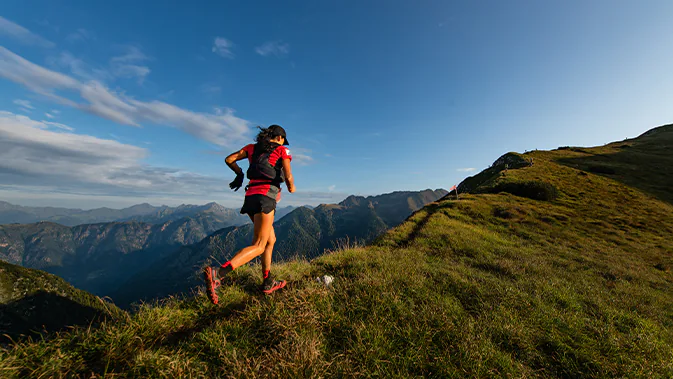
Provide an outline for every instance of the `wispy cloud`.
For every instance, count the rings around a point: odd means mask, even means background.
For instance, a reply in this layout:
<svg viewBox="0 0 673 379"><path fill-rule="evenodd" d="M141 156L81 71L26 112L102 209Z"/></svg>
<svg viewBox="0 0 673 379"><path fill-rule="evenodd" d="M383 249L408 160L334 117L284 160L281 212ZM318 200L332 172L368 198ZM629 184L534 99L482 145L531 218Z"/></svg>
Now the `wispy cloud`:
<svg viewBox="0 0 673 379"><path fill-rule="evenodd" d="M136 78L139 84L142 84L145 78L151 71L147 66L143 66L128 64L114 67L113 70L114 75L121 78Z"/></svg>
<svg viewBox="0 0 673 379"><path fill-rule="evenodd" d="M121 63L131 63L135 62L144 61L150 59L147 55L143 53L141 49L135 46L126 46L125 49L126 50L124 54L116 56L111 59L112 62Z"/></svg>
<svg viewBox="0 0 673 379"><path fill-rule="evenodd" d="M290 50L290 45L281 41L269 41L255 48L256 53L262 56L267 56L274 55L278 57L288 55Z"/></svg>
<svg viewBox="0 0 673 379"><path fill-rule="evenodd" d="M293 163L300 165L307 165L313 162L312 154L312 150L306 148L296 147L292 147L290 150L290 154L292 157Z"/></svg>
<svg viewBox="0 0 673 379"><path fill-rule="evenodd" d="M233 110L225 108L216 109L214 113L193 112L167 103L155 100L147 102L141 101L109 89L101 83L95 80L83 82L66 75L52 71L28 61L5 48L0 46L0 76L15 82L58 103L82 110L121 124L136 126L146 122L177 128L195 137L220 146L237 146L249 137L250 130L248 121L234 116ZM63 92L78 95L85 103L78 102L62 95Z"/></svg>
<svg viewBox="0 0 673 379"><path fill-rule="evenodd" d="M104 67L93 67L82 60L76 57L69 52L65 51L55 56L53 56L48 59L48 64L53 67L69 70L72 74L81 79L87 80L106 81L112 79L112 76L108 69Z"/></svg>
<svg viewBox="0 0 673 379"><path fill-rule="evenodd" d="M4 199L52 199L67 198L78 206L87 201L93 208L110 201L126 201L130 203L151 202L179 204L187 201L201 203L215 200L229 206L240 206L243 194L230 192L225 185L231 178L207 176L167 167L149 165L142 162L150 154L147 149L113 140L75 133L65 125L35 120L8 112L0 111L0 193ZM329 191L300 190L290 196L283 196L282 205L297 205L329 203L337 203L348 195L334 191L337 187L330 187Z"/></svg>
<svg viewBox="0 0 673 379"><path fill-rule="evenodd" d="M86 63L69 52L65 51L56 56L53 56L48 59L48 63L54 67L67 69L74 75L79 78L86 80L93 80L101 82L108 82L117 78L132 79L136 79L140 85L150 73L151 69L143 64L143 62L150 60L138 47L132 46L124 46L125 51L122 55L114 56L109 60L109 64L95 67Z"/></svg>
<svg viewBox="0 0 673 379"><path fill-rule="evenodd" d="M212 52L226 58L233 59L235 54L231 51L234 45L231 41L225 38L221 37L215 37L213 45Z"/></svg>
<svg viewBox="0 0 673 379"><path fill-rule="evenodd" d="M328 191L331 192L333 192L335 190L336 186L335 185L331 185L328 187Z"/></svg>
<svg viewBox="0 0 673 379"><path fill-rule="evenodd" d="M60 27L56 25L51 24L50 22L44 19L40 20L36 20L35 23L43 27L45 27L54 30L55 32L59 32L60 31Z"/></svg>
<svg viewBox="0 0 673 379"><path fill-rule="evenodd" d="M458 168L457 171L460 172L471 172L476 170L476 168Z"/></svg>
<svg viewBox="0 0 673 379"><path fill-rule="evenodd" d="M122 194L144 194L149 193L187 195L199 194L204 195L209 191L222 191L222 179L204 176L169 168L143 164L142 160L149 155L146 149L112 140L72 133L73 129L63 124L35 120L8 112L0 111L0 186L30 186L51 191L74 191L87 193Z"/></svg>
<svg viewBox="0 0 673 379"><path fill-rule="evenodd" d="M113 57L110 62L113 75L122 78L136 78L139 84L142 84L145 78L151 71L147 66L142 65L141 63L151 59L143 53L138 47L132 46L127 46L125 54Z"/></svg>
<svg viewBox="0 0 673 379"><path fill-rule="evenodd" d="M96 40L96 37L94 33L90 31L83 28L79 28L74 32L71 33L66 36L66 41L70 42L71 43L81 42L89 40L94 41L92 40Z"/></svg>
<svg viewBox="0 0 673 379"><path fill-rule="evenodd" d="M53 109L49 112L45 112L45 116L50 119L53 119L57 117L60 113L60 111L55 109Z"/></svg>
<svg viewBox="0 0 673 379"><path fill-rule="evenodd" d="M41 123L48 126L49 127L53 127L71 132L75 130L75 129L69 126L59 123L47 121L42 121Z"/></svg>
<svg viewBox="0 0 673 379"><path fill-rule="evenodd" d="M215 94L220 93L222 89L220 86L210 83L206 83L200 86L201 93L202 92L208 94Z"/></svg>
<svg viewBox="0 0 673 379"><path fill-rule="evenodd" d="M1 16L0 17L0 34L7 35L27 45L34 45L42 47L53 48L55 44L33 33L27 29Z"/></svg>
<svg viewBox="0 0 673 379"><path fill-rule="evenodd" d="M12 102L15 104L21 107L23 107L29 109L35 109L32 105L30 101L26 100L18 99L16 99Z"/></svg>

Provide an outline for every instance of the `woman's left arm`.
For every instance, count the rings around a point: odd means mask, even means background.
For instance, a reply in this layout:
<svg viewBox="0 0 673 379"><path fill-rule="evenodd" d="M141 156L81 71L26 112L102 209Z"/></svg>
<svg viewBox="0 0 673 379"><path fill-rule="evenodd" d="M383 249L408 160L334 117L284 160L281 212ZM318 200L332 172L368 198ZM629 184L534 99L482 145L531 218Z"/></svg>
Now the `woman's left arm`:
<svg viewBox="0 0 673 379"><path fill-rule="evenodd" d="M290 193L294 193L296 190L294 183L294 179L292 174L290 162L290 159L283 159L282 162L283 168L285 175L285 182L287 186Z"/></svg>

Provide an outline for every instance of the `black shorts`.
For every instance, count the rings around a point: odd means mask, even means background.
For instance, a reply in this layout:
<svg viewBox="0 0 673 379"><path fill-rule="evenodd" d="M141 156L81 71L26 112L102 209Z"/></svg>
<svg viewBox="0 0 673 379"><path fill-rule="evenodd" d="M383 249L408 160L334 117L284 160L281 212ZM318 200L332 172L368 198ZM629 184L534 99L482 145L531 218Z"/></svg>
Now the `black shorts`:
<svg viewBox="0 0 673 379"><path fill-rule="evenodd" d="M276 209L276 200L273 199L265 195L258 194L254 195L250 195L245 197L244 203L242 209L240 210L240 214L245 214L254 215L258 213L263 213L268 214Z"/></svg>

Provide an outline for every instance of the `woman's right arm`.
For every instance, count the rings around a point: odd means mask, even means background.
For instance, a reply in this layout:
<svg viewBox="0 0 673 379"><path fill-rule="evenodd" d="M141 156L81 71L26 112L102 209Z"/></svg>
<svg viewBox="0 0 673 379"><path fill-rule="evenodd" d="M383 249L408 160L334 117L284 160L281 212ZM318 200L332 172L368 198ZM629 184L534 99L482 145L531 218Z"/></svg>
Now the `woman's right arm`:
<svg viewBox="0 0 673 379"><path fill-rule="evenodd" d="M287 186L290 193L294 193L296 190L294 183L294 182L291 169L290 159L283 159L282 162L283 168L285 175L285 182Z"/></svg>
<svg viewBox="0 0 673 379"><path fill-rule="evenodd" d="M236 164L237 161L245 159L248 155L245 149L241 149L240 151L236 152L233 153L226 157L225 161L228 166L229 167L238 175L244 174L241 168Z"/></svg>

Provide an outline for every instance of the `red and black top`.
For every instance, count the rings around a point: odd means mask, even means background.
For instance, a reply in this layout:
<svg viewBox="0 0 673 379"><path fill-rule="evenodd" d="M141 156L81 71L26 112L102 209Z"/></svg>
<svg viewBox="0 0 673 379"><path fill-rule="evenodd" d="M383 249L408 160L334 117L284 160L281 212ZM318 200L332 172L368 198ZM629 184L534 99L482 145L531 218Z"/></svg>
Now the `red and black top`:
<svg viewBox="0 0 673 379"><path fill-rule="evenodd" d="M280 192L280 188L273 186L270 184L260 184L262 185L249 186L246 192L245 196L256 195L260 194L271 197L278 202L281 197ZM289 149L285 146L278 146L269 156L269 163L271 166L275 166L279 159L286 159L293 160ZM248 144L242 149L246 151L249 163L252 161L255 144ZM268 182L268 180L255 179L251 179L249 184L264 182Z"/></svg>

